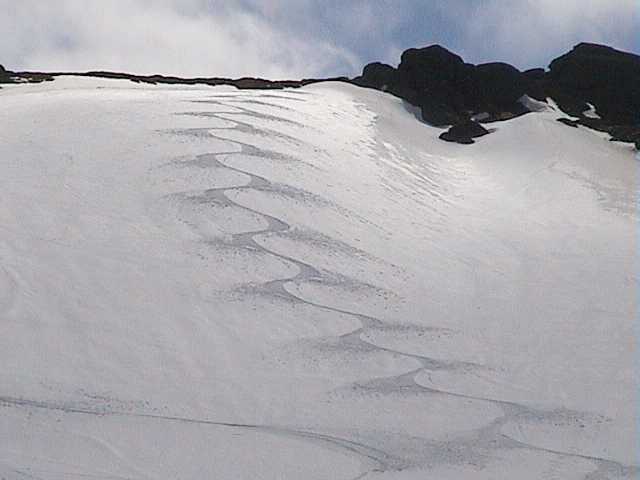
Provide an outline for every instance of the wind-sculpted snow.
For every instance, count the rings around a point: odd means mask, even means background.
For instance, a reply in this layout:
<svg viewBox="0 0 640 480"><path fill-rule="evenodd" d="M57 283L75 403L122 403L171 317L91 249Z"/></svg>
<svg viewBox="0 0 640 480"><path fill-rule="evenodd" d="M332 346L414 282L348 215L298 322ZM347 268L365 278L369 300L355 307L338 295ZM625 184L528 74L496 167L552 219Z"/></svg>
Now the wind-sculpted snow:
<svg viewBox="0 0 640 480"><path fill-rule="evenodd" d="M595 133L563 128L549 111L510 121L470 150L437 141L438 130L418 124L399 102L377 92L330 84L274 93L150 87L120 87L121 83L58 79L53 86L30 86L29 95L7 88L0 97L13 122L0 136L1 179L0 242L0 473L7 478L268 478L423 479L496 478L631 479L638 475L635 448L632 321L635 310L633 252L635 213L634 159L630 149L605 143ZM69 114L52 122L62 107Z"/></svg>
<svg viewBox="0 0 640 480"><path fill-rule="evenodd" d="M0 268L0 292L2 292L0 295L0 311L6 312L12 307L16 292L17 284L16 286L15 281L9 272L5 268Z"/></svg>

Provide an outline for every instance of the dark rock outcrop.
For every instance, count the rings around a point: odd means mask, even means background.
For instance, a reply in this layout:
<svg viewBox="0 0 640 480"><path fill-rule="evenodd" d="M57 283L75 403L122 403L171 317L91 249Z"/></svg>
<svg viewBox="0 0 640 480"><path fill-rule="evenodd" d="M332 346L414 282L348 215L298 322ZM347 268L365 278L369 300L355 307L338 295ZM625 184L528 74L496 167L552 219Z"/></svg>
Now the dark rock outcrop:
<svg viewBox="0 0 640 480"><path fill-rule="evenodd" d="M454 125L445 132L440 135L439 138L445 141L463 144L474 144L473 138L484 136L490 132L477 122L470 120Z"/></svg>
<svg viewBox="0 0 640 480"><path fill-rule="evenodd" d="M390 90L421 109L423 119L430 124L438 126L450 125L462 121L468 117L463 86L468 80L469 69L473 67L464 63L462 58L437 45L417 49L409 49L402 54L401 61L398 67L397 83L390 88Z"/></svg>
<svg viewBox="0 0 640 480"><path fill-rule="evenodd" d="M213 77L184 78L159 75L136 75L113 72L9 72L0 65L0 83L29 83L53 80L54 76L67 75L124 79L139 83L162 84L181 84L230 85L240 89L271 89L294 88L328 80L349 82L361 86L389 92L420 109L424 121L438 127L467 125L473 120L484 123L506 120L528 113L529 109L519 101L525 94L542 102L551 97L567 115L577 118L558 120L572 127L579 125L609 133L613 140L637 144L640 127L640 56L597 44L581 43L566 54L552 61L548 70L536 68L522 72L508 64L499 62L474 65L467 63L458 55L439 45L410 49L405 51L397 68L378 62L367 64L361 75L351 80L347 78L288 80L276 81L254 78L233 79ZM443 136L449 139L467 140L474 137L458 136L455 130ZM584 114L591 109L591 104L600 118Z"/></svg>
<svg viewBox="0 0 640 480"><path fill-rule="evenodd" d="M543 79L546 74L546 70L543 68L533 68L523 72L523 75L527 81L535 80L539 80Z"/></svg>
<svg viewBox="0 0 640 480"><path fill-rule="evenodd" d="M0 83L13 83L9 72L5 70L4 66L0 64Z"/></svg>
<svg viewBox="0 0 640 480"><path fill-rule="evenodd" d="M575 117L586 118L583 113L589 109L589 103L594 106L605 125L640 125L640 56L616 50L610 47L582 42L566 54L552 61L547 72L527 75L529 82L527 93L536 99L543 100L547 97L552 97L563 111Z"/></svg>
<svg viewBox="0 0 640 480"><path fill-rule="evenodd" d="M53 76L49 74L40 73L20 72L13 72L5 69L4 66L0 65L0 83L8 84L19 83L39 83L45 81L49 81L53 80Z"/></svg>
<svg viewBox="0 0 640 480"><path fill-rule="evenodd" d="M557 121L571 127L576 128L578 127L580 123L579 120L574 120L567 118L558 118Z"/></svg>
<svg viewBox="0 0 640 480"><path fill-rule="evenodd" d="M512 118L530 112L519 100L525 94L542 102L551 97L563 111L578 120L563 119L559 121L571 126L581 125L610 133L615 140L636 143L635 131L640 125L640 56L593 44L581 43L570 52L552 61L548 70L536 68L522 72L507 63L468 64L459 56L438 45L404 51L398 69L379 63L368 64L361 76L353 80L355 84L387 91L420 108L424 120L435 126L457 125L473 118L484 123ZM584 115L593 106L600 119Z"/></svg>
<svg viewBox="0 0 640 480"><path fill-rule="evenodd" d="M388 90L393 85L397 83L397 73L396 69L389 65L378 62L368 64L364 67L362 75L360 77L356 77L353 81L356 85L372 88L384 91Z"/></svg>
<svg viewBox="0 0 640 480"><path fill-rule="evenodd" d="M448 94L441 91L422 92L415 102L420 109L423 120L431 125L439 127L443 127L461 122L469 118L468 113L453 107Z"/></svg>
<svg viewBox="0 0 640 480"><path fill-rule="evenodd" d="M617 141L631 143L635 143L640 140L640 125L617 125L611 126L608 130L608 132L611 136L611 141Z"/></svg>
<svg viewBox="0 0 640 480"><path fill-rule="evenodd" d="M640 142L640 125L610 125L606 120L584 117L575 119L561 118L556 120L568 126L576 128L579 126L584 126L591 129L603 132L608 133L611 141L616 141L635 144L637 149L638 142Z"/></svg>
<svg viewBox="0 0 640 480"><path fill-rule="evenodd" d="M588 102L595 106L598 114L606 121L612 124L625 124L640 123L640 56L616 50L610 47L586 43L581 43L568 53L552 61L549 67L548 77L552 87L560 98L557 100L562 108L572 109L576 105L582 106ZM565 106L562 102L569 102Z"/></svg>
<svg viewBox="0 0 640 480"><path fill-rule="evenodd" d="M526 92L527 83L526 78L519 70L512 66L505 63L489 63L476 66L473 72L473 94L477 99L476 109L488 111L498 110L509 111Z"/></svg>
<svg viewBox="0 0 640 480"><path fill-rule="evenodd" d="M160 75L138 75L118 72L100 71L90 71L88 72L8 72L13 76L9 79L14 83L13 77L17 78L20 83L37 83L45 81L52 81L55 77L69 75L85 77L129 80L135 83L193 85L200 84L213 86L226 85L233 86L239 89L273 89L296 88L315 83L329 81L349 82L348 77L341 77L317 79L287 80L271 80L249 77L234 79L218 77L202 77L188 78Z"/></svg>
<svg viewBox="0 0 640 480"><path fill-rule="evenodd" d="M385 64L373 63L366 66L361 76L354 79L355 84L389 92L420 108L424 121L435 126L447 126L468 120L476 113L485 113L483 121L503 120L528 112L518 101L525 92L529 81L519 70L505 63L489 63L476 66L464 62L461 57L438 45L433 45L424 48L407 50L402 54L401 61L397 69Z"/></svg>
<svg viewBox="0 0 640 480"><path fill-rule="evenodd" d="M461 57L438 45L433 45L425 48L406 50L402 55L398 70L399 75L403 82L416 91L427 90L444 86L455 87L463 83L471 66L464 63Z"/></svg>

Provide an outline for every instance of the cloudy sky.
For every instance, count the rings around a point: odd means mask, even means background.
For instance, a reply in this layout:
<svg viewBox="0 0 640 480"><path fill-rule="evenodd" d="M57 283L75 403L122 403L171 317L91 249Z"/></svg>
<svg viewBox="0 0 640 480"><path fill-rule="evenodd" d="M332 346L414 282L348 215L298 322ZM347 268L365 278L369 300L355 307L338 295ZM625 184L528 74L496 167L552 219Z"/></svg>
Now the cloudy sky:
<svg viewBox="0 0 640 480"><path fill-rule="evenodd" d="M521 68L542 66L580 41L600 42L640 54L640 5L638 0L0 0L0 62L10 69L73 70L104 69L143 73L215 76L236 76L251 75L275 78L356 74L365 63L376 60L397 64L401 51L409 47L440 43L472 62L507 61Z"/></svg>

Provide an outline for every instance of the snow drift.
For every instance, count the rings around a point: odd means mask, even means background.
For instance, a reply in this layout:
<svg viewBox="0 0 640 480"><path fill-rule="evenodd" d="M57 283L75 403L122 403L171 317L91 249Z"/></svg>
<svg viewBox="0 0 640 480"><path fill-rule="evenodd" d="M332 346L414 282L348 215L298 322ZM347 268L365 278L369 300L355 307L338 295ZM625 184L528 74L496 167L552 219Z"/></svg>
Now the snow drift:
<svg viewBox="0 0 640 480"><path fill-rule="evenodd" d="M559 125L554 108L491 125L497 130L470 147L438 141L439 130L416 121L398 98L346 84L323 83L296 90L240 92L229 88L143 86L121 81L62 77L51 83L5 87L0 93L0 474L6 479L45 478L440 479L546 478L632 479L637 475L633 321L636 314L636 159L633 147L606 141L602 133Z"/></svg>

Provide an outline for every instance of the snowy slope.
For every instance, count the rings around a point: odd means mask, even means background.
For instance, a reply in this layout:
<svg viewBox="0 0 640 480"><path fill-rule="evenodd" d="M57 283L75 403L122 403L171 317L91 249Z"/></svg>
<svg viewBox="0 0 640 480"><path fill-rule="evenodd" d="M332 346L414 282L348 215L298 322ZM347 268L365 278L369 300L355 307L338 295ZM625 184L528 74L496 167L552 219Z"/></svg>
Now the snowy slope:
<svg viewBox="0 0 640 480"><path fill-rule="evenodd" d="M440 142L438 130L417 122L397 98L335 82L284 91L238 91L226 88L137 86L128 82L63 77L50 84L7 87L0 91L0 473L2 479L486 479L632 479L638 474L633 321L636 315L636 160L631 146L608 142L595 132L563 126L552 109L492 125L498 130L471 147Z"/></svg>

